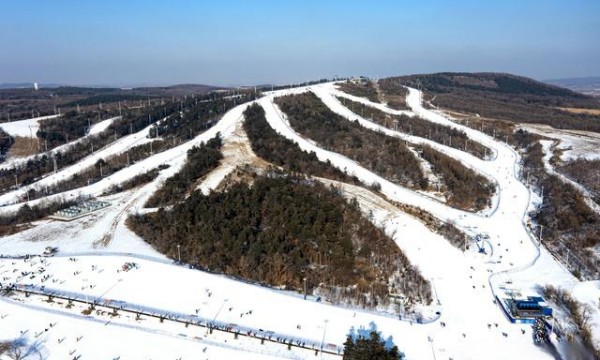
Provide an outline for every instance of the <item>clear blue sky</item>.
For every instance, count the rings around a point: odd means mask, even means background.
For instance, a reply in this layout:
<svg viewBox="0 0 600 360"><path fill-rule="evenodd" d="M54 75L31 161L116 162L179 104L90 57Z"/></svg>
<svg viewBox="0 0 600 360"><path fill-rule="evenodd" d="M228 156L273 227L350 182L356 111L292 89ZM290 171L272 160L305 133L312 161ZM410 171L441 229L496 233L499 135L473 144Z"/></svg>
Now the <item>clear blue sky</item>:
<svg viewBox="0 0 600 360"><path fill-rule="evenodd" d="M0 82L27 82L79 84L155 84L200 83L225 85L296 82L322 77L359 75L382 76L443 71L499 71L516 73L540 79L600 75L600 0L397 0L363 1L230 0L195 1L87 0L0 0Z"/></svg>

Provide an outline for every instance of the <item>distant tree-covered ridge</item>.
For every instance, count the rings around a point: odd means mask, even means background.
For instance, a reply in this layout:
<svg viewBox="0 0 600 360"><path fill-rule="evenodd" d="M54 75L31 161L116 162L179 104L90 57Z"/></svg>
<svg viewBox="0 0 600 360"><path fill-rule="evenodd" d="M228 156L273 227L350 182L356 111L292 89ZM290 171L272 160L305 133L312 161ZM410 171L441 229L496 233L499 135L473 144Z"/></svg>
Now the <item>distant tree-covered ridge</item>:
<svg viewBox="0 0 600 360"><path fill-rule="evenodd" d="M431 299L430 285L411 264L395 243L361 214L357 202L348 202L336 190L306 178L272 171L268 176L257 176L251 185L240 183L228 187L226 191L205 195L196 190L184 201L170 209L151 214L133 216L129 221L130 227L159 251L175 258L179 244L183 261L204 269L266 284L301 291L305 277L309 290L337 303L352 303L359 306L370 307L390 305L393 295L403 294L412 302L430 303Z"/></svg>
<svg viewBox="0 0 600 360"><path fill-rule="evenodd" d="M433 98L433 104L439 107L495 119L508 120L519 123L533 123L546 124L557 128L582 130L600 132L600 115L594 115L582 113L578 114L564 111L559 108L573 108L600 109L600 100L559 87L542 83L534 80L509 74L487 73L438 73L434 74L405 76L392 78L395 84L400 84L422 89Z"/></svg>

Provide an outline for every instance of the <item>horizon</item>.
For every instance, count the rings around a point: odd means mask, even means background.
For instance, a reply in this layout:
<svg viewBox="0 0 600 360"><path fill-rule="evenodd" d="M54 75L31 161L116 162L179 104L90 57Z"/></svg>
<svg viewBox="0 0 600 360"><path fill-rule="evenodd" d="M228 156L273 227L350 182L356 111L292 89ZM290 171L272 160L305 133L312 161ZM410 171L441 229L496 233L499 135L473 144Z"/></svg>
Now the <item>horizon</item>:
<svg viewBox="0 0 600 360"><path fill-rule="evenodd" d="M300 83L321 78L364 76L375 78L412 74L446 72L502 72L544 80L600 76L598 35L600 3L589 0L568 2L535 0L524 2L510 1L485 5L471 0L449 3L439 0L417 4L383 1L372 7L357 1L338 2L296 1L281 3L264 0L249 3L238 0L207 4L185 1L175 4L164 2L148 4L138 0L124 4L113 0L96 3L83 3L64 0L50 3L36 1L2 4L0 13L1 47L11 50L0 56L0 83L62 84L72 86L166 86L182 84L203 84L215 86L229 86Z"/></svg>
<svg viewBox="0 0 600 360"><path fill-rule="evenodd" d="M41 89L45 88L50 89L58 87L72 87L95 88L116 88L124 90L131 89L137 89L146 87L151 88L167 87L186 86L203 86L219 88L247 87L258 86L281 86L290 85L293 83L268 84L270 83L219 85L201 83L172 83L154 84L150 83L132 84L78 84L76 85L64 83L8 82L6 83L0 83L0 90L5 89L18 89L33 88L35 83ZM553 85L552 82L561 82L583 80L600 80L600 76L583 76L581 77L560 78L546 79L534 79L534 80ZM401 76L421 75L434 74L434 73L418 73L413 74L408 74L390 75L390 77ZM521 76L523 75L506 73L510 75ZM315 81L321 79L311 79L308 81ZM486 73L484 72L472 72L473 74L478 73ZM459 72L446 72L449 73L461 73Z"/></svg>

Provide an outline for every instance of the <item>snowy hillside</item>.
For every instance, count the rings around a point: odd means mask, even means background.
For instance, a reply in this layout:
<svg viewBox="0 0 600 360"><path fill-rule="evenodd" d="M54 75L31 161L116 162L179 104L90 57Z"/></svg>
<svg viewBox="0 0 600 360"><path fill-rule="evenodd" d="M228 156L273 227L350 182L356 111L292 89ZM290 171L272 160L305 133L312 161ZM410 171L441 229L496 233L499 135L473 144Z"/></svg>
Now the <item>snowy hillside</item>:
<svg viewBox="0 0 600 360"><path fill-rule="evenodd" d="M399 110L342 92L333 82L269 92L251 102L240 104L227 111L213 126L187 141L151 155L87 186L30 201L26 200L30 189L43 189L73 176L104 159L152 141L153 124L118 140L75 163L32 183L8 190L0 196L0 215L13 216L26 204L33 207L54 200L92 196L111 205L69 222L46 218L34 221L19 232L0 237L0 335L0 340L16 340L15 347L31 354L31 359L218 359L341 358L347 336L352 330L363 334L374 329L411 359L552 359L565 354L560 345L555 352L534 344L532 325L511 323L496 299L512 289L528 295L541 295L541 288L549 284L570 291L575 299L590 305L589 321L595 343L600 345L600 289L595 281L579 281L542 245L528 215L542 200L523 180L521 156L512 146L423 105L423 92L409 87L406 103L410 110ZM184 166L189 150L220 134L223 141L221 164L195 186L205 194L218 189L242 164L266 169L270 164L254 154L242 126L245 111L253 102L261 106L272 129L307 152L314 152L318 160L357 178L361 185L316 177L317 181L336 187L347 200L356 199L361 211L378 227L384 230L435 289L434 300L430 305L420 304L407 314L330 304L328 300L264 286L234 278L194 269L160 253L128 228L126 221L131 214L163 212L157 208L143 208L147 200ZM415 191L384 177L355 160L325 147L295 131L286 113L274 102L277 97L310 92L333 112L365 129L401 140L410 145L428 145L493 183L494 193L487 208L477 212L450 207L433 191ZM345 97L393 115L406 115L466 133L469 140L491 149L493 156L483 159L449 146L382 126L349 110L335 97ZM416 216L410 214L397 204L421 209L471 236L460 250ZM153 180L123 192L105 195L110 189L161 165L166 165ZM31 136L39 118L0 125L10 135ZM89 132L96 135L109 127L114 118L96 124ZM1 168L7 169L26 160L9 159ZM41 256L49 246L59 251L52 256ZM184 251L177 246L172 254Z"/></svg>

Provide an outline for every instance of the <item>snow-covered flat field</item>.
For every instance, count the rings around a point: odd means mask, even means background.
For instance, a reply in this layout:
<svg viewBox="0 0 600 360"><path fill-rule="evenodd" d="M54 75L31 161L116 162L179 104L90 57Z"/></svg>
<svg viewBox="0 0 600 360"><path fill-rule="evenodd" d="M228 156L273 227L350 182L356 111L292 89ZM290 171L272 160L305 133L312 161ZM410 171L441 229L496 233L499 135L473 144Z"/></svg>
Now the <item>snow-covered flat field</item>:
<svg viewBox="0 0 600 360"><path fill-rule="evenodd" d="M540 200L518 178L518 154L505 144L475 130L454 123L438 113L424 109L420 91L410 88L407 103L411 109L409 115L460 129L472 139L490 148L497 155L488 160L478 159L464 152L381 127L350 112L334 96L344 96L330 83L271 92L255 101L265 109L267 121L281 135L297 143L303 150L314 151L319 159L358 177L365 184L380 183L381 195L362 187L318 179L339 187L347 198L356 198L363 212L372 215L374 223L385 230L435 289L434 303L416 308L428 320L418 324L408 313L403 318L361 309L333 305L289 291L272 289L179 265L158 253L124 225L128 214L143 211L143 203L164 181L183 167L188 149L221 133L224 140L224 162L198 187L205 193L217 187L220 181L240 163L261 163L252 152L241 125L247 104L239 105L224 115L216 125L191 141L149 157L96 183L59 196L99 195L111 186L161 164L170 164L154 181L136 189L102 198L112 206L68 223L42 219L26 231L0 239L0 255L13 256L42 253L46 246L57 246L60 252L54 257L0 258L0 283L13 285L20 290L31 289L100 304L108 300L156 313L195 317L247 333L252 332L300 343L305 347L289 347L280 341L261 341L252 336L235 337L232 333L215 330L211 333L205 327L141 316L123 311L112 317L110 308L84 315L86 305L76 302L69 308L66 300L47 301L48 297L17 292L11 297L0 297L0 340L21 337L46 359L65 359L81 355L83 359L142 359L319 358L338 358L347 334L353 330L377 329L411 359L554 359L553 355L533 344L531 326L510 323L494 300L495 293L509 284L533 295L546 283L572 290L575 297L589 303L600 298L600 290L596 283L580 283L539 244L526 226L526 213ZM479 214L450 208L433 196L412 191L392 183L342 155L322 149L317 143L298 134L273 102L274 97L312 91L333 111L369 129L417 143L428 143L492 180L496 186L493 205ZM485 254L478 253L473 243L470 251L462 252L417 219L392 206L386 199L423 208L441 220L451 222L468 233L489 235ZM112 155L147 140L148 128L141 132L121 139L103 150ZM39 186L76 173L98 159L92 156L30 186ZM594 337L600 339L598 306L593 311ZM21 192L15 191L0 197L2 204L14 202ZM10 205L2 207L3 212L14 212L21 205ZM382 112L399 113L378 103ZM332 353L314 355L323 347Z"/></svg>

